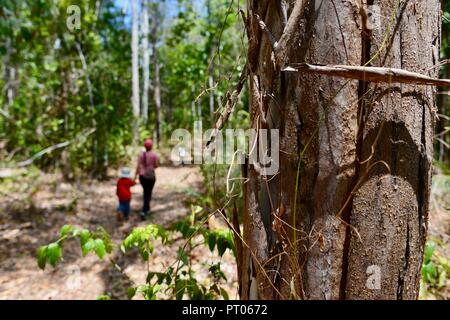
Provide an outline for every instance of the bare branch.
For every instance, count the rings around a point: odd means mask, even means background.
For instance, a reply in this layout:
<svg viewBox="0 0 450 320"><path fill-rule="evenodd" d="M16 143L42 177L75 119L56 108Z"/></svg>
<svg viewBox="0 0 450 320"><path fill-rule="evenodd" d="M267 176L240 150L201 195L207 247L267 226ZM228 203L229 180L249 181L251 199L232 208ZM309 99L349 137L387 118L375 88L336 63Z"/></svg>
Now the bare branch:
<svg viewBox="0 0 450 320"><path fill-rule="evenodd" d="M2 109L0 109L0 114L8 120L11 121L11 117L10 116L7 112Z"/></svg>
<svg viewBox="0 0 450 320"><path fill-rule="evenodd" d="M288 8L289 6L286 0L281 0L280 3L284 27L286 27L288 20Z"/></svg>
<svg viewBox="0 0 450 320"><path fill-rule="evenodd" d="M296 41L297 36L296 33L298 34L299 30L298 26L301 18L305 10L308 0L297 0L294 6L291 14L288 19L282 35L278 42L276 49L276 56L277 64L282 67L285 62L285 59L287 55L287 49L289 45Z"/></svg>
<svg viewBox="0 0 450 320"><path fill-rule="evenodd" d="M85 74L86 82L91 108L94 109L94 103L93 99L92 86L89 76L87 63L81 47L79 43L75 41L75 45L79 55L80 59L82 63L83 70Z"/></svg>
<svg viewBox="0 0 450 320"><path fill-rule="evenodd" d="M57 149L63 148L80 139L88 136L94 132L97 129L93 128L71 140L59 143L55 145L46 148L37 153L30 158L17 164L17 167L25 167L32 164L35 160L41 157L46 154L50 153Z"/></svg>
<svg viewBox="0 0 450 320"><path fill-rule="evenodd" d="M320 74L340 77L358 80L362 80L371 82L402 83L422 85L445 86L450 86L450 79L435 79L422 74L394 68L370 67L357 66L339 65L316 65L304 63L300 64L293 64L283 69L282 71L289 72L299 72Z"/></svg>
<svg viewBox="0 0 450 320"><path fill-rule="evenodd" d="M234 90L228 97L224 110L217 121L205 147L208 147L213 141L219 132L223 127L227 121L229 117L233 111L238 98L241 91L247 79L248 71L247 65L245 65L241 73L240 78Z"/></svg>
<svg viewBox="0 0 450 320"><path fill-rule="evenodd" d="M259 25L262 31L266 34L270 41L272 48L273 51L275 51L278 46L278 43L275 38L271 32L267 27L264 21L263 22L259 16L260 15L256 15Z"/></svg>

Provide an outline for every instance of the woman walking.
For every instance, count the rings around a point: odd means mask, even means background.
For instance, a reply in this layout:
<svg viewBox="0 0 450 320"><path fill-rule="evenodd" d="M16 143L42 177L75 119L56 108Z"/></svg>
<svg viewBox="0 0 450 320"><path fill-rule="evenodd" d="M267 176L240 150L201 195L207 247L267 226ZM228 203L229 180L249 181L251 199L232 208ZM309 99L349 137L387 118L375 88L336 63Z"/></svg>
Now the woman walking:
<svg viewBox="0 0 450 320"><path fill-rule="evenodd" d="M155 171L159 164L157 155L151 151L153 143L151 139L146 139L144 142L145 151L140 154L138 158L138 162L135 175L135 181L139 174L139 180L141 185L143 189L143 206L140 215L143 221L147 216L151 211L150 206L153 188L156 180Z"/></svg>

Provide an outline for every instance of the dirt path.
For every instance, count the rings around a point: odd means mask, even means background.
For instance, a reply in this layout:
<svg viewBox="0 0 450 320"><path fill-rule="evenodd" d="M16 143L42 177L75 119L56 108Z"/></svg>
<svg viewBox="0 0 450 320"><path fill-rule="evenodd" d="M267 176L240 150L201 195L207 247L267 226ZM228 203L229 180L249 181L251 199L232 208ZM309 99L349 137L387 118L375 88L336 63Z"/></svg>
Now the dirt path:
<svg viewBox="0 0 450 320"><path fill-rule="evenodd" d="M63 252L64 261L55 268L47 267L44 272L37 268L35 256L37 248L54 240L58 236L59 230L64 224L71 224L92 229L102 226L109 232L113 241L118 244L132 228L147 223L139 221L138 214L142 199L140 186L134 187L131 218L127 224L119 225L115 220L116 199L115 194L115 179L101 182L70 184L59 182L59 177L55 175L40 175L33 184L40 187L36 190L32 190L32 200L18 200L16 192L7 197L4 191L0 198L0 299L94 299L101 294L107 294L115 298L126 298L126 285L145 283L146 267L136 252L124 255L117 251L112 255L124 270L122 274L113 268L108 261L100 261L93 253L82 259L77 241L68 241ZM198 191L201 185L201 179L197 168L189 167L163 167L158 169L152 204L153 214L148 222L161 224L165 226L187 215L188 211L183 202L187 194ZM222 260L204 248L199 248L193 253L196 261L198 279L205 279L208 272L204 262L220 261L228 280L224 286L232 299L236 296L236 278L234 260L227 251ZM155 251L150 260L150 270L163 272L176 258L176 250L184 243L180 240L169 246L156 245ZM14 185L17 191L25 186Z"/></svg>

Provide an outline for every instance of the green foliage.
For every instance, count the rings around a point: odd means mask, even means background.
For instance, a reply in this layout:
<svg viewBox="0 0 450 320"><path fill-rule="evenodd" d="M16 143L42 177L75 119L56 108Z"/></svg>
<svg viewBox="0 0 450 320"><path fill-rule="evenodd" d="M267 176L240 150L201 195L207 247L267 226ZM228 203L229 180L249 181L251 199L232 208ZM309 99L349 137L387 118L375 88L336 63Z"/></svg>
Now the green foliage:
<svg viewBox="0 0 450 320"><path fill-rule="evenodd" d="M77 238L79 239L81 251L83 256L86 256L88 253L93 252L102 260L106 254L112 253L113 246L108 233L100 226L96 231L92 232L86 229L82 229L69 225L64 225L60 231L60 238L56 241L48 245L42 246L38 249L37 258L38 267L43 270L44 270L48 261L53 268L63 259L62 252L65 241L69 238Z"/></svg>
<svg viewBox="0 0 450 320"><path fill-rule="evenodd" d="M154 250L154 242L159 239L162 245L171 243L170 234L181 233L186 242L178 251L178 259L176 267L172 265L163 272L156 272L149 270L146 279L146 283L127 288L127 296L130 300L137 294L141 294L146 300L153 300L157 299L157 293L161 292L176 299L182 299L186 293L190 299L215 299L219 297L229 300L228 293L218 284L223 280L227 280L218 263L206 266L212 279L212 283L209 287L199 283L192 268L191 259L191 250L195 247L191 240L197 235L203 238L201 245L208 246L212 252L216 247L221 257L227 249L234 251L233 237L228 230L219 230L213 231L206 228L196 217L202 212L201 208L193 207L191 216L174 224L167 230L158 225L150 224L144 227L137 227L122 241L120 248L122 252L126 253L134 249L138 249L143 261L147 262ZM64 225L60 231L60 237L57 241L38 248L37 261L38 265L43 271L48 261L54 268L62 259L62 253L64 242L71 238L78 239L83 257L92 251L101 259L112 252L114 247L110 240L108 233L101 227L94 231L75 227L70 225ZM108 300L112 298L103 294L96 299L100 300Z"/></svg>
<svg viewBox="0 0 450 320"><path fill-rule="evenodd" d="M444 250L445 246L439 239L435 239L427 241L424 251L424 255L422 268L421 289L421 297L426 298L431 295L438 296L440 295L439 290L445 287L449 281L450 267L450 260L444 256L441 251Z"/></svg>
<svg viewBox="0 0 450 320"><path fill-rule="evenodd" d="M446 283L450 269L450 261L436 252L436 244L432 241L428 241L425 248L423 265L422 270L422 278L424 282L428 284L432 287L438 288L442 288Z"/></svg>
<svg viewBox="0 0 450 320"><path fill-rule="evenodd" d="M222 101L222 106L227 94L236 84L241 70L245 62L243 58L245 49L240 38L244 36L239 16L236 12L237 2L230 8L230 2L225 0L210 0L211 6L209 13L195 12L193 5L188 1L182 2L180 11L167 35L166 45L160 47L160 56L165 67L161 70L162 81L169 94L164 98L169 101L173 111L167 118L170 122L170 128L192 128L193 121L202 119L204 127L212 125L211 119L214 123L219 114L214 115L213 120L209 115L209 94L206 90L213 90L215 97ZM244 93L236 107L236 113L245 107L248 95ZM213 64L213 78L217 84L214 88L208 88L208 78ZM170 93L177 92L176 100ZM222 112L215 101L217 112ZM197 110L193 112L194 105Z"/></svg>
<svg viewBox="0 0 450 320"><path fill-rule="evenodd" d="M17 84L13 87L14 91L14 102L9 109L9 121L0 116L0 139L5 139L7 150L21 150L17 154L16 161L23 160L49 146L78 137L89 128L96 128L95 133L68 146L68 154L63 154L61 148L35 161L40 167L61 166L69 178L79 171L93 171L101 174L106 166L105 159L110 163L117 162L123 154L123 145L131 139L128 120L130 112L130 76L128 70L130 63L128 58L130 35L124 23L123 16L114 6L112 1L103 2L99 16L95 11L95 0L59 1L25 1L3 1L0 16L6 16L0 24L0 50L4 53L5 61L0 66L0 74L8 74L10 69L15 70ZM81 9L81 29L70 32L66 25L67 9L68 5L78 5ZM87 64L87 71L83 66L81 55L77 47L81 49ZM1 77L0 86L4 87L10 79ZM0 95L0 103L3 107L6 103L6 95ZM92 88L92 106L89 92ZM88 77L91 83L91 89L88 83Z"/></svg>
<svg viewBox="0 0 450 320"><path fill-rule="evenodd" d="M131 31L124 14L113 1L102 2L101 9L96 13L97 0L45 1L24 0L20 1L4 0L0 9L0 52L3 59L0 65L0 87L6 89L11 87L13 94L11 105L6 94L0 94L0 106L8 105L8 116L0 115L0 140L5 142L5 151L0 153L0 158L6 158L9 153L14 153L13 162L24 161L43 149L65 141L72 141L68 146L54 150L35 160L37 167L46 169L60 168L66 178L70 179L83 175L105 176L107 167L124 165L129 159L127 146L131 144L131 131L133 120L131 101ZM210 0L211 6L207 15L203 10L198 12L191 1L179 1L176 8L170 5L171 11L177 12L175 19L169 23L160 23L158 30L150 35L150 42L155 41L161 66L161 89L163 138L169 136L174 128L192 128L193 119L204 120L205 128L213 122L218 115L209 116L209 89L214 91L216 112L221 112L218 100L225 101L227 92L236 84L242 66L245 48L240 38L243 34L242 24L236 10L238 3L224 0ZM68 5L77 5L81 10L81 29L70 31L66 25ZM150 99L149 125L141 125L141 138L151 136L155 126L154 102ZM166 14L160 1L152 1L151 13L163 21ZM209 68L212 64L216 87L208 88ZM245 92L236 107L236 112L245 108L247 97ZM89 129L97 129L91 135L84 136ZM15 79L9 79L11 69L15 74ZM194 103L197 109L194 114L191 107Z"/></svg>
<svg viewBox="0 0 450 320"><path fill-rule="evenodd" d="M122 244L121 248L124 253L128 250L134 247L137 247L144 261L147 261L149 257L154 251L154 247L153 240L160 238L163 244L168 242L168 234L166 230L160 226L151 224L145 227L135 228L130 235L126 237Z"/></svg>

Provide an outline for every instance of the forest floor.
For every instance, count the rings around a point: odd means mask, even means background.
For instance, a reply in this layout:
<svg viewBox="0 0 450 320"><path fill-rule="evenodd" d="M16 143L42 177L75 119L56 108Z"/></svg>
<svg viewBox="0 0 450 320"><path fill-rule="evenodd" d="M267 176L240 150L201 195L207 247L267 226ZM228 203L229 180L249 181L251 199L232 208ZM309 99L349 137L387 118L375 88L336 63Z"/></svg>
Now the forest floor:
<svg viewBox="0 0 450 320"><path fill-rule="evenodd" d="M155 223L167 227L172 223L187 216L190 212L184 201L193 193L202 191L203 183L198 167L170 167L158 168L152 204L153 213L147 222L140 221L138 214L141 204L142 194L140 185L133 187L132 214L129 221L123 225L116 222L115 211L117 204L115 193L116 179L112 178L106 181L86 180L70 183L63 182L59 174L45 174L38 171L31 172L22 178L4 180L0 186L0 299L94 299L101 295L106 294L116 299L127 299L126 289L134 284L144 284L147 271L147 266L136 251L124 254L117 248L112 254L113 260L123 269L122 273L115 269L107 259L101 261L92 253L82 258L78 241L70 240L66 242L63 253L64 260L54 268L48 265L44 272L37 267L36 252L38 247L56 240L63 225L69 224L93 230L102 225L108 232L117 246L133 228L148 223ZM434 259L433 268L443 268L439 265L444 257L448 268L450 223L450 176L436 175L433 180L429 229L429 238L438 245L437 250L438 258ZM208 281L208 265L220 261L222 269L228 280L220 285L228 292L231 299L237 298L237 281L235 260L228 250L221 259L216 252L212 253L204 246L199 246L194 249L192 257L197 279L206 285ZM181 238L168 245L156 242L155 250L150 259L149 270L163 272L177 260L177 249L185 243ZM424 299L450 299L450 281L447 274L440 288L430 284L426 285L427 289L420 295ZM157 298L166 298L163 294Z"/></svg>
<svg viewBox="0 0 450 320"><path fill-rule="evenodd" d="M133 187L132 212L129 221L123 224L117 223L115 210L117 206L115 191L116 180L81 182L71 184L61 182L61 176L54 174L38 174L31 183L12 181L8 187L11 191L0 190L0 299L93 299L105 294L117 299L127 299L126 289L133 284L145 284L147 266L136 251L124 254L118 248L112 253L114 261L124 270L120 273L107 259L101 260L92 253L83 258L78 242L74 240L66 241L63 253L63 261L54 268L48 265L44 272L37 267L36 251L39 246L47 244L57 239L61 226L69 224L94 230L101 225L107 230L115 244L119 244L134 227L155 223L167 227L172 223L187 216L190 210L184 205L184 200L189 192L202 190L202 179L197 167L162 167L157 170L157 180L154 190L152 205L153 212L148 221L141 222L137 214L141 206L142 194L140 185ZM231 299L236 298L237 287L236 268L232 254L227 251L222 258L204 246L199 246L193 250L193 262L198 268L196 275L197 280L207 282L208 270L207 264L220 261L222 270L229 280L221 285L228 293ZM150 257L149 267L151 271L165 272L168 266L177 261L177 249L185 243L181 238L169 245L162 245L156 241L154 254Z"/></svg>

